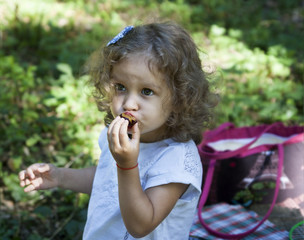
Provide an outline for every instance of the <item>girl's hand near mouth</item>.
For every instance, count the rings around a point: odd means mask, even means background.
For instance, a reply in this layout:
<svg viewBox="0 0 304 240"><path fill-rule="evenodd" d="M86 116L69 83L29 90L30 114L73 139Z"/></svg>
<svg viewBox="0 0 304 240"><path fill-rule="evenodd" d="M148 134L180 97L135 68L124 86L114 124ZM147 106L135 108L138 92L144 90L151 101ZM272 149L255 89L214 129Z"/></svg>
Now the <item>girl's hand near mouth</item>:
<svg viewBox="0 0 304 240"><path fill-rule="evenodd" d="M108 137L109 147L112 154L119 167L126 168L130 168L136 166L139 152L140 135L140 131L138 127L138 123L136 123L131 129L132 138L130 140L128 133L128 129L129 121L119 116L113 120L108 129Z"/></svg>

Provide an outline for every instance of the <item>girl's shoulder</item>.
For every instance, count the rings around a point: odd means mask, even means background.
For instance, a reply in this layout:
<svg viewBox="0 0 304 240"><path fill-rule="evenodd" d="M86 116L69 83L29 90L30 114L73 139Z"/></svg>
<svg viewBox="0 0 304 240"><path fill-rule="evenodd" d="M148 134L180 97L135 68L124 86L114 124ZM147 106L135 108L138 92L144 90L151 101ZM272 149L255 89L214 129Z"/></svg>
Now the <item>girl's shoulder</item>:
<svg viewBox="0 0 304 240"><path fill-rule="evenodd" d="M197 146L193 140L190 140L186 142L179 142L175 141L172 139L169 139L165 140L168 145L167 146L167 150L171 152L171 150L174 154L179 155L184 158L187 157L191 157L191 156L199 158L199 155Z"/></svg>
<svg viewBox="0 0 304 240"><path fill-rule="evenodd" d="M145 165L149 163L153 166L154 169L159 169L162 171L191 171L191 173L200 176L201 172L201 162L197 147L193 140L185 142L178 142L171 139L165 139L165 140L155 143L141 146L141 151L144 164ZM149 160L146 160L148 156Z"/></svg>
<svg viewBox="0 0 304 240"><path fill-rule="evenodd" d="M199 195L201 190L202 172L202 165L196 144L192 140L187 142L177 142L171 139L162 141L163 145L159 145L158 150L154 149L153 151L146 152L146 154L142 155L139 161L142 177L143 175L143 185L145 189L165 184L174 183L180 183L190 185L191 193L189 193L191 199L195 196Z"/></svg>
<svg viewBox="0 0 304 240"><path fill-rule="evenodd" d="M152 148L150 149L157 148L161 148L174 149L178 149L183 150L181 149L193 150L197 151L197 147L194 141L192 140L191 140L184 142L175 141L175 140L171 138L168 138L166 139L151 143L140 143L142 149L143 148Z"/></svg>

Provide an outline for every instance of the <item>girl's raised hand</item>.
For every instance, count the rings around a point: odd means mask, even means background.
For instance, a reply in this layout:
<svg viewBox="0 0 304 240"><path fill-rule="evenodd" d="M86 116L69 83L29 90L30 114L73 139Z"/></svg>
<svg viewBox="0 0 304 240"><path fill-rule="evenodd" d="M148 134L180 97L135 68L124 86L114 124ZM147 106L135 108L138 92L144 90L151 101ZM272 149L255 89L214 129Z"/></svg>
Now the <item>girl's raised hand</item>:
<svg viewBox="0 0 304 240"><path fill-rule="evenodd" d="M137 160L139 152L140 133L137 122L131 129L132 138L130 139L128 135L128 121L118 116L112 122L109 127L108 132L108 136L109 148L113 156L117 163L121 167L128 168L133 167L137 164Z"/></svg>
<svg viewBox="0 0 304 240"><path fill-rule="evenodd" d="M19 175L20 186L26 188L24 188L24 192L30 192L36 190L50 189L51 188L58 187L60 181L59 178L60 176L59 169L51 164L41 163L37 163L28 167L27 169L20 172Z"/></svg>

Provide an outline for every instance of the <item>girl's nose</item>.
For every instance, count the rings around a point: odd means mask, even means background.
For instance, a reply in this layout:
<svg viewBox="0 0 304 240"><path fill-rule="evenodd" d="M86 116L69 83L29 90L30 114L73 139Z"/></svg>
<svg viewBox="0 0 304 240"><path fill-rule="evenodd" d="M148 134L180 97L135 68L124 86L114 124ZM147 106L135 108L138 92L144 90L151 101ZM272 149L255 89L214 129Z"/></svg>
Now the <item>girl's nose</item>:
<svg viewBox="0 0 304 240"><path fill-rule="evenodd" d="M138 105L137 101L136 96L130 94L125 97L123 105L124 111L134 111L138 110Z"/></svg>

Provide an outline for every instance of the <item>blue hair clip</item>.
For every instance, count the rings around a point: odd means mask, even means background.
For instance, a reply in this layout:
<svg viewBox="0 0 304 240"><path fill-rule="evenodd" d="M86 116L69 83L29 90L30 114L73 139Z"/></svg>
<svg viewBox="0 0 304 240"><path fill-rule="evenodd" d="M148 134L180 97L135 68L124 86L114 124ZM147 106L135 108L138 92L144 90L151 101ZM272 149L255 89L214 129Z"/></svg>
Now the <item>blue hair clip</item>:
<svg viewBox="0 0 304 240"><path fill-rule="evenodd" d="M122 39L127 33L133 29L135 28L132 26L128 26L126 27L118 34L110 41L108 42L107 46L112 45L110 44L115 44L118 40Z"/></svg>

